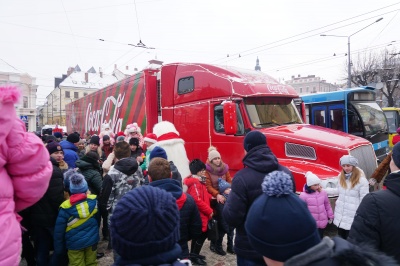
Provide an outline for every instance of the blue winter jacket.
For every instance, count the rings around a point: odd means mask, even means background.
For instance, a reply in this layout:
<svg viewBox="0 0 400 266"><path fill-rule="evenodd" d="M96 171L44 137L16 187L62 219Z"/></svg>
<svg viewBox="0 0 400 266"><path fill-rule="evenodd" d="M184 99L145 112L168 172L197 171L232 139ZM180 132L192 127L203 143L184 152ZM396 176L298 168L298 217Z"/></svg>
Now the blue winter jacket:
<svg viewBox="0 0 400 266"><path fill-rule="evenodd" d="M236 228L235 247L236 254L244 258L245 258L263 261L262 256L257 253L251 246L248 240L244 226L248 210L256 198L262 194L262 190L261 185L266 175L271 172L277 170L286 172L292 177L294 192L295 192L294 180L290 171L285 167L279 164L277 159L268 146L264 145L260 145L255 147L249 151L243 159L243 161L245 168L237 172L232 180L231 191L223 209L223 217L229 226Z"/></svg>
<svg viewBox="0 0 400 266"><path fill-rule="evenodd" d="M54 251L58 254L62 253L65 249L72 250L80 250L93 245L99 242L99 229L96 217L97 213L97 202L96 195L74 194L70 198L61 204L56 222L54 233Z"/></svg>
<svg viewBox="0 0 400 266"><path fill-rule="evenodd" d="M78 149L74 144L68 141L65 140L60 142L60 146L63 148L64 156L64 160L68 165L68 169L71 169L76 168L76 164L74 163L79 159L78 152L77 154Z"/></svg>

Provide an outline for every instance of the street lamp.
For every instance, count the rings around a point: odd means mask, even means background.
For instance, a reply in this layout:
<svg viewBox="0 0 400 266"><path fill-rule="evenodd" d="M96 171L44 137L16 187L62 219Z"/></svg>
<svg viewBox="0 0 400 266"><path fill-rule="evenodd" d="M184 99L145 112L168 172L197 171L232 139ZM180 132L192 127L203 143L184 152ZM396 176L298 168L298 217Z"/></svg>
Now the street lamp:
<svg viewBox="0 0 400 266"><path fill-rule="evenodd" d="M327 37L325 36L340 37L344 37L348 38L348 54L347 52L348 58L348 76L347 87L350 88L351 88L351 65L350 48L350 37L354 35L372 25L382 20L384 18L379 18L374 22L368 25L363 28L352 34L347 36L337 35L330 35L322 34L319 36Z"/></svg>

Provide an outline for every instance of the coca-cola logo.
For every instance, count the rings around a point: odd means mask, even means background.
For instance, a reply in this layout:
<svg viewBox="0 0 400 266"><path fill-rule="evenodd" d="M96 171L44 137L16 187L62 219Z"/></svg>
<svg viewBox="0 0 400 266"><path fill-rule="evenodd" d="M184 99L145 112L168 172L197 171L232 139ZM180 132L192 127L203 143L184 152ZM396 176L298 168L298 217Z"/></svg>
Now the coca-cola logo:
<svg viewBox="0 0 400 266"><path fill-rule="evenodd" d="M85 131L87 132L91 131L95 131L99 132L103 123L109 123L111 131L115 133L121 131L122 123L123 118L118 118L121 110L120 110L123 103L125 97L125 93L119 94L116 100L114 96L107 97L105 101L102 109L92 111L92 106L91 102L87 107L85 119ZM114 110L113 117L110 116L112 110Z"/></svg>

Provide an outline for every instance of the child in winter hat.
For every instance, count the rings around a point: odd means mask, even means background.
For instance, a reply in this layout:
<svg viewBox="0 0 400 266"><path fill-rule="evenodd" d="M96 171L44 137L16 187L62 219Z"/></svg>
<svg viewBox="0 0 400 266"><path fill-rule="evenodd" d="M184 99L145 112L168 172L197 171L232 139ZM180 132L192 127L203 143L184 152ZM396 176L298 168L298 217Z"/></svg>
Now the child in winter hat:
<svg viewBox="0 0 400 266"><path fill-rule="evenodd" d="M226 198L227 198L231 190L231 185L223 179L222 178L218 178L218 185L220 194L224 196Z"/></svg>
<svg viewBox="0 0 400 266"><path fill-rule="evenodd" d="M115 265L150 265L171 264L175 265L177 259L181 253L180 245L177 243L180 238L180 216L176 201L172 194L164 190L150 186L142 186L131 190L123 196L115 207L111 220L111 232L112 246L116 253L121 256L115 263ZM176 265L183 265L179 263Z"/></svg>
<svg viewBox="0 0 400 266"><path fill-rule="evenodd" d="M68 252L69 262L72 265L80 265L82 260L88 265L96 265L97 249L97 245L99 241L99 228L96 216L98 212L96 195L87 194L88 186L84 176L72 169L66 172L69 179L69 188L72 196L60 205L59 211L54 231L54 254L62 254L67 248Z"/></svg>
<svg viewBox="0 0 400 266"><path fill-rule="evenodd" d="M88 190L88 186L84 176L81 174L77 172L75 172L69 176L69 187L71 194L86 193Z"/></svg>
<svg viewBox="0 0 400 266"><path fill-rule="evenodd" d="M317 224L318 231L322 239L324 231L328 223L332 223L334 216L326 191L322 189L320 185L321 181L318 176L313 173L309 171L305 174L306 180L306 184L304 185L303 192L301 192L299 197L306 203L309 210L311 214L315 220Z"/></svg>
<svg viewBox="0 0 400 266"><path fill-rule="evenodd" d="M293 256L301 253L318 244L320 240L315 220L311 215L306 205L293 191L293 183L291 177L283 171L273 171L264 178L262 185L263 194L258 197L251 206L245 223L245 227L250 243L255 250L266 258L275 261L284 262Z"/></svg>

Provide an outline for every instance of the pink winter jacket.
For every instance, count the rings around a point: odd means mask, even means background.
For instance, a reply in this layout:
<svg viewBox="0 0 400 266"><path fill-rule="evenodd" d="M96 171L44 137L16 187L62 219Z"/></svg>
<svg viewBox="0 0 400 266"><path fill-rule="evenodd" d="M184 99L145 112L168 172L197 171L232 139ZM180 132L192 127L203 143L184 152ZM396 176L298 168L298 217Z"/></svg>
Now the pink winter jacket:
<svg viewBox="0 0 400 266"><path fill-rule="evenodd" d="M317 191L313 193L306 193L305 188L303 188L303 192L299 196L302 200L306 202L307 205L310 212L314 218L317 224L317 228L321 228L322 229L326 227L329 219L333 219L334 215L327 195L327 192L323 190L320 192Z"/></svg>
<svg viewBox="0 0 400 266"><path fill-rule="evenodd" d="M41 141L35 134L26 132L24 123L17 116L15 110L14 105L18 100L20 93L16 87L0 87L0 192L0 265L19 265L21 250L21 227L19 222L22 218L16 213L32 205L36 202L43 196L47 189L52 172L52 167L49 157L49 153Z"/></svg>

